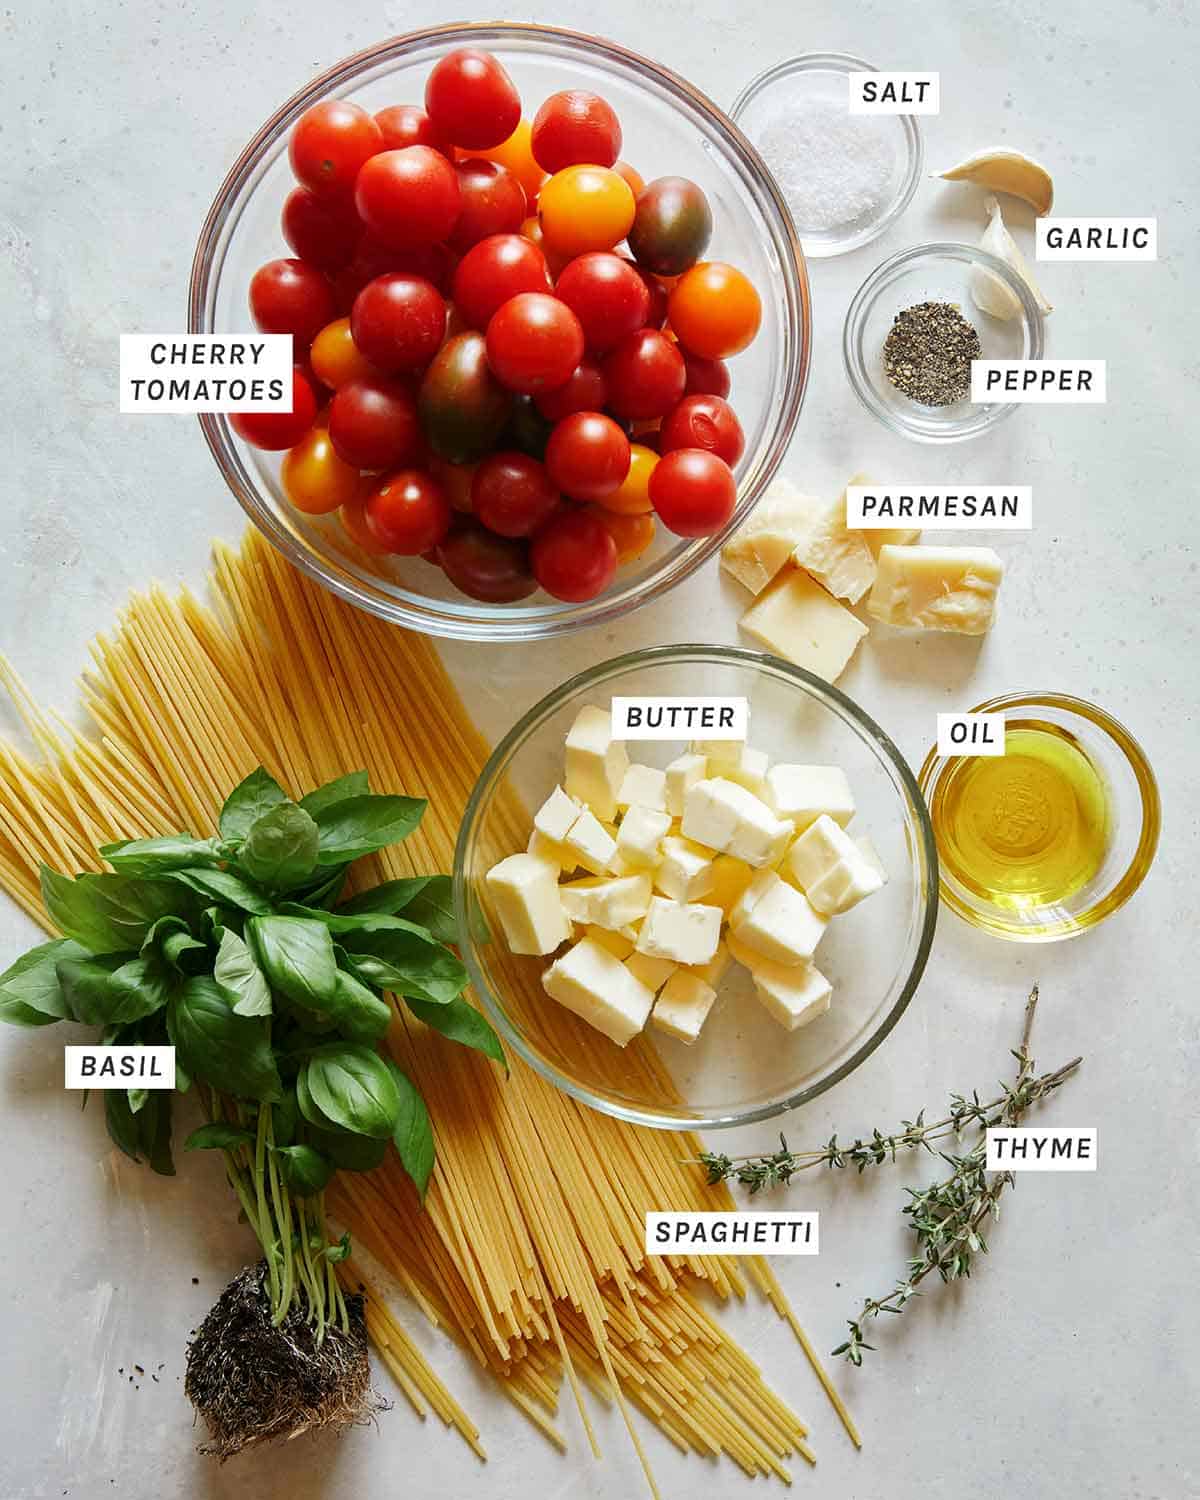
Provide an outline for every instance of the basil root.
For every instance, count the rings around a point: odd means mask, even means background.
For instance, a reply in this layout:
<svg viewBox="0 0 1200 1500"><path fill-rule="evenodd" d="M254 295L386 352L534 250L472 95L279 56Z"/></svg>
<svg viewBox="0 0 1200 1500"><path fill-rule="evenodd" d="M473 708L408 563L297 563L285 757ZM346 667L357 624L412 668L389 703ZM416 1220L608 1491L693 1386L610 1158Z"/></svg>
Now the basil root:
<svg viewBox="0 0 1200 1500"><path fill-rule="evenodd" d="M410 1078L377 1048L393 1017L388 992L448 1038L504 1063L501 1044L487 1021L462 997L467 973L449 945L455 936L445 875L389 881L337 905L351 862L408 836L424 814L423 800L371 794L365 771L346 775L294 802L261 767L233 790L220 813L218 837L198 840L186 833L106 845L99 850L113 873L68 876L43 867L42 892L47 912L63 937L32 949L0 977L0 1019L30 1027L66 1019L102 1028L101 1043L112 1046L175 1045L177 1091L194 1093L207 1119L184 1143L184 1150L219 1150L243 1216L258 1240L264 1259L231 1282L189 1347L186 1391L210 1430L210 1451L224 1459L250 1444L317 1426L362 1421L373 1412L360 1300L345 1298L334 1266L350 1254L349 1237L331 1243L325 1220L324 1191L336 1171L367 1171L379 1165L391 1143L422 1196L434 1165L434 1138L423 1099ZM121 1152L161 1173L174 1174L171 1092L107 1089L103 1096L108 1133Z"/></svg>

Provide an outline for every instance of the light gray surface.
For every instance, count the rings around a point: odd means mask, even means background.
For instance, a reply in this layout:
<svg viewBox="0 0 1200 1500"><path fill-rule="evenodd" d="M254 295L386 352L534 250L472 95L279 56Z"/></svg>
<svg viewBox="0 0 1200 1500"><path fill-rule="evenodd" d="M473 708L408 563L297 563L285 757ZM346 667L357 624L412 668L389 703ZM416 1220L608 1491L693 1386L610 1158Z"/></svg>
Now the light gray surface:
<svg viewBox="0 0 1200 1500"><path fill-rule="evenodd" d="M1198 193L1194 102L1200 51L1183 3L950 3L730 7L712 0L613 0L603 8L567 2L521 14L603 32L672 64L725 105L753 73L798 50L850 49L885 67L939 67L944 111L925 125L932 168L995 141L1024 147L1053 167L1061 213L1158 214L1162 260L1156 265L1047 266L1050 354L1108 358L1108 407L1029 407L987 439L937 454L888 436L854 405L840 369L840 320L855 285L886 254L925 238L978 235L983 194L929 182L884 242L811 268L816 324L815 370L787 472L827 491L861 467L895 480L1032 483L1038 528L997 542L1009 566L999 627L985 643L875 635L841 682L919 764L941 708L963 708L995 692L1048 686L1097 700L1140 737L1161 779L1166 827L1157 866L1134 905L1085 940L1044 950L997 944L945 915L924 985L901 1027L858 1074L786 1126L795 1144L894 1122L1003 1073L1030 981L1043 984L1037 1054L1049 1064L1084 1050L1087 1066L1044 1119L1100 1127L1099 1173L1023 1179L974 1282L931 1294L880 1337L862 1373L838 1373L867 1441L854 1455L785 1329L758 1305L728 1315L779 1390L809 1420L820 1468L797 1474L796 1491L852 1500L939 1495L1184 1500L1199 1493L1195 1284L1196 865L1195 256ZM0 550L0 643L43 700L68 708L87 642L134 585L202 580L211 535L237 536L241 522L191 419L117 416L116 334L183 327L186 274L204 208L236 151L274 104L342 54L434 18L410 3L33 6L27 1L0 17L6 83L0 103L1 376L7 411ZM82 1118L61 1089L61 1032L0 1035L5 1315L0 1351L0 1497L230 1497L637 1496L643 1483L619 1425L599 1413L603 1464L587 1458L576 1415L564 1413L572 1451L559 1457L452 1351L409 1321L481 1426L492 1460L484 1470L456 1437L400 1408L340 1443L307 1440L218 1469L197 1457L181 1383L184 1338L248 1248L210 1162L192 1160L167 1183L109 1153L95 1109ZM822 1256L779 1265L819 1349L830 1349L863 1294L885 1291L905 1261L900 1172L864 1180L806 1181L787 1202L822 1210ZM609 631L508 654L457 646L446 657L489 733L579 665L647 641L733 638L738 603L712 567L662 603ZM747 1481L734 1467L682 1459L652 1430L645 1436L664 1494L742 1495ZM0 955L15 954L35 933L7 904L0 908ZM745 1133L740 1149L771 1145L769 1128Z"/></svg>

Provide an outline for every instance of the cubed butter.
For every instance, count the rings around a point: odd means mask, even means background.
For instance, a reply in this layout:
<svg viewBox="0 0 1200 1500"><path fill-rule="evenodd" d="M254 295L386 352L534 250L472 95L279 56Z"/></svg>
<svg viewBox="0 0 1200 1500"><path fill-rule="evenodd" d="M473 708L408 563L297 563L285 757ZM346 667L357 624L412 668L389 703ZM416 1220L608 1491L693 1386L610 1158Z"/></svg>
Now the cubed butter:
<svg viewBox="0 0 1200 1500"><path fill-rule="evenodd" d="M675 818L682 817L687 791L707 776L707 760L703 755L689 751L672 762L666 769L666 791L667 811Z"/></svg>
<svg viewBox="0 0 1200 1500"><path fill-rule="evenodd" d="M773 962L731 938L729 944L733 956L750 970L754 984L756 996L775 1020L788 1031L794 1030L814 1020L830 1009L832 986L812 964L786 966Z"/></svg>
<svg viewBox="0 0 1200 1500"><path fill-rule="evenodd" d="M665 958L684 965L703 965L713 958L719 945L723 914L719 908L695 903L680 903L658 896L653 896L639 932L636 947L637 951L652 957Z"/></svg>
<svg viewBox="0 0 1200 1500"><path fill-rule="evenodd" d="M611 713L593 705L588 705L580 710L566 738L565 751L565 790L571 797L589 806L598 819L609 821L615 816L619 789L629 763L624 744L612 738Z"/></svg>
<svg viewBox="0 0 1200 1500"><path fill-rule="evenodd" d="M625 964L597 942L586 938L573 946L544 972L542 982L546 991L553 999L623 1047L644 1028L654 1002L653 993L628 970Z"/></svg>
<svg viewBox="0 0 1200 1500"><path fill-rule="evenodd" d="M617 853L630 868L654 868L662 858L662 843L673 825L670 814L636 805L629 807L618 828Z"/></svg>
<svg viewBox="0 0 1200 1500"><path fill-rule="evenodd" d="M777 478L746 522L722 548L721 567L756 596L763 592L789 561L796 545L797 534L810 507L820 502L804 494L786 479Z"/></svg>
<svg viewBox="0 0 1200 1500"><path fill-rule="evenodd" d="M617 798L618 807L625 808L637 806L663 812L667 811L666 796L666 775L663 770L639 763L631 763L623 776Z"/></svg>
<svg viewBox="0 0 1200 1500"><path fill-rule="evenodd" d="M732 963L732 956L725 941L721 940L713 957L705 964L694 967L691 971L697 975L707 984L716 990Z"/></svg>
<svg viewBox="0 0 1200 1500"><path fill-rule="evenodd" d="M563 907L572 920L615 932L644 916L651 897L651 879L646 873L591 881L576 881L558 887Z"/></svg>
<svg viewBox="0 0 1200 1500"><path fill-rule="evenodd" d="M553 864L561 871L573 871L577 865L577 856L563 844L550 840L535 828L531 831L527 846L527 853Z"/></svg>
<svg viewBox="0 0 1200 1500"><path fill-rule="evenodd" d="M849 661L862 637L867 634L867 627L800 568L789 568L745 613L738 624L745 633L769 651L800 666L829 682L835 682Z"/></svg>
<svg viewBox="0 0 1200 1500"><path fill-rule="evenodd" d="M650 1019L652 1025L681 1041L690 1045L696 1041L716 998L716 991L696 975L678 968L671 976L658 996Z"/></svg>
<svg viewBox="0 0 1200 1500"><path fill-rule="evenodd" d="M548 840L561 845L582 811L579 804L557 785L535 816L533 822L534 829L540 833Z"/></svg>
<svg viewBox="0 0 1200 1500"><path fill-rule="evenodd" d="M655 872L654 883L657 889L672 900L680 902L697 901L707 895L713 880L713 855L711 849L706 849L685 837L670 835L662 839L662 859Z"/></svg>
<svg viewBox="0 0 1200 1500"><path fill-rule="evenodd" d="M886 545L880 550L877 577L866 606L871 616L888 624L978 635L988 632L994 620L996 598L1004 573L1002 558L990 548Z"/></svg>
<svg viewBox="0 0 1200 1500"><path fill-rule="evenodd" d="M565 838L565 847L575 855L579 865L597 875L604 874L617 851L616 839L600 822L590 809L585 808L572 825Z"/></svg>
<svg viewBox="0 0 1200 1500"><path fill-rule="evenodd" d="M743 739L718 739L716 740L693 740L689 747L691 753L705 757L709 776L722 775L726 768L738 766L746 747Z"/></svg>
<svg viewBox="0 0 1200 1500"><path fill-rule="evenodd" d="M730 854L756 867L775 863L782 854L794 830L790 822L780 819L768 805L744 787L721 777L713 777L698 783L690 789L685 800L682 828L684 836L711 849Z"/></svg>
<svg viewBox="0 0 1200 1500"><path fill-rule="evenodd" d="M739 758L735 764L722 767L719 775L744 787L762 800L766 801L766 780L769 764L769 758L766 752L743 746Z"/></svg>
<svg viewBox="0 0 1200 1500"><path fill-rule="evenodd" d="M634 951L625 960L626 966L637 979L656 994L679 967L674 961Z"/></svg>
<svg viewBox="0 0 1200 1500"><path fill-rule="evenodd" d="M855 802L846 773L839 767L780 764L771 768L767 773L768 799L779 817L793 820L797 832L801 832L823 814L827 814L843 827L848 825L855 813Z"/></svg>
<svg viewBox="0 0 1200 1500"><path fill-rule="evenodd" d="M706 894L706 899L709 904L720 906L727 917L732 908L748 886L754 874L754 869L745 862L731 855L719 854L713 859L713 880L711 888Z"/></svg>
<svg viewBox="0 0 1200 1500"><path fill-rule="evenodd" d="M594 925L589 925L584 928L582 936L591 940L603 947L615 957L623 961L627 960L633 952L634 942L625 930L613 931Z"/></svg>
<svg viewBox="0 0 1200 1500"><path fill-rule="evenodd" d="M571 936L570 921L559 893L557 865L528 853L519 853L502 860L487 873L486 883L511 953L539 956L551 953Z"/></svg>
<svg viewBox="0 0 1200 1500"><path fill-rule="evenodd" d="M803 892L784 880L772 870L760 870L730 913L730 926L734 935L742 945L780 964L792 966L811 960L828 922L814 909Z"/></svg>
<svg viewBox="0 0 1200 1500"><path fill-rule="evenodd" d="M846 832L829 816L823 814L792 843L783 862L783 870L804 892L813 908L822 915L829 916L845 912L881 888L884 882L876 869Z"/></svg>

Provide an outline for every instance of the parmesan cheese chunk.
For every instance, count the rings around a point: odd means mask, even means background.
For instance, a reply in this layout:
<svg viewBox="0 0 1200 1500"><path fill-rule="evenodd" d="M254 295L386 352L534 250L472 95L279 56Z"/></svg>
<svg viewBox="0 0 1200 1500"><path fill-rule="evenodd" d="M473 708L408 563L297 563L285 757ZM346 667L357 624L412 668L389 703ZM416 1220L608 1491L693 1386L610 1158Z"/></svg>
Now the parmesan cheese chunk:
<svg viewBox="0 0 1200 1500"><path fill-rule="evenodd" d="M542 980L546 992L558 1002L607 1036L619 1046L624 1046L644 1028L654 1002L653 993L628 970L624 963L595 941L585 938L571 948L544 972Z"/></svg>
<svg viewBox="0 0 1200 1500"><path fill-rule="evenodd" d="M795 563L804 569L835 596L856 603L868 592L876 576L876 562L863 531L849 528L846 523L846 498L844 490L837 499L829 502L812 501L801 519L792 556Z"/></svg>
<svg viewBox="0 0 1200 1500"><path fill-rule="evenodd" d="M906 626L976 635L986 634L994 620L996 597L1004 572L1002 560L991 548L884 545L880 550L878 573L866 607L874 618L894 626Z"/></svg>
<svg viewBox="0 0 1200 1500"><path fill-rule="evenodd" d="M786 479L778 478L769 487L764 497L747 521L722 548L721 567L752 593L758 595L767 587L789 561L810 509L820 504L818 500L804 494Z"/></svg>
<svg viewBox="0 0 1200 1500"><path fill-rule="evenodd" d="M837 681L868 628L801 569L791 568L743 614L739 628L769 651L802 667L829 682Z"/></svg>

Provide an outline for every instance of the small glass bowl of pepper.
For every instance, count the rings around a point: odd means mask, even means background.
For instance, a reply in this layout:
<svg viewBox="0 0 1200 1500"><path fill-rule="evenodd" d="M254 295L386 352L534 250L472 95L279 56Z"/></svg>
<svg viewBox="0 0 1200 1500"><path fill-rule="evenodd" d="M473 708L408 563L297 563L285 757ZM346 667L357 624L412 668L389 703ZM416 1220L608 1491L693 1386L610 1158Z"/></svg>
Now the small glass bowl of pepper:
<svg viewBox="0 0 1200 1500"><path fill-rule="evenodd" d="M988 430L1016 408L1013 402L971 402L969 388L971 359L1040 359L1044 353L1044 318L1026 284L1002 261L982 249L959 243L930 243L897 253L872 272L852 299L844 324L843 351L848 378L861 403L886 426L918 442L938 443L962 441ZM982 311L971 296L972 279L980 274L996 276L1013 294L1018 312L1005 321Z"/></svg>

